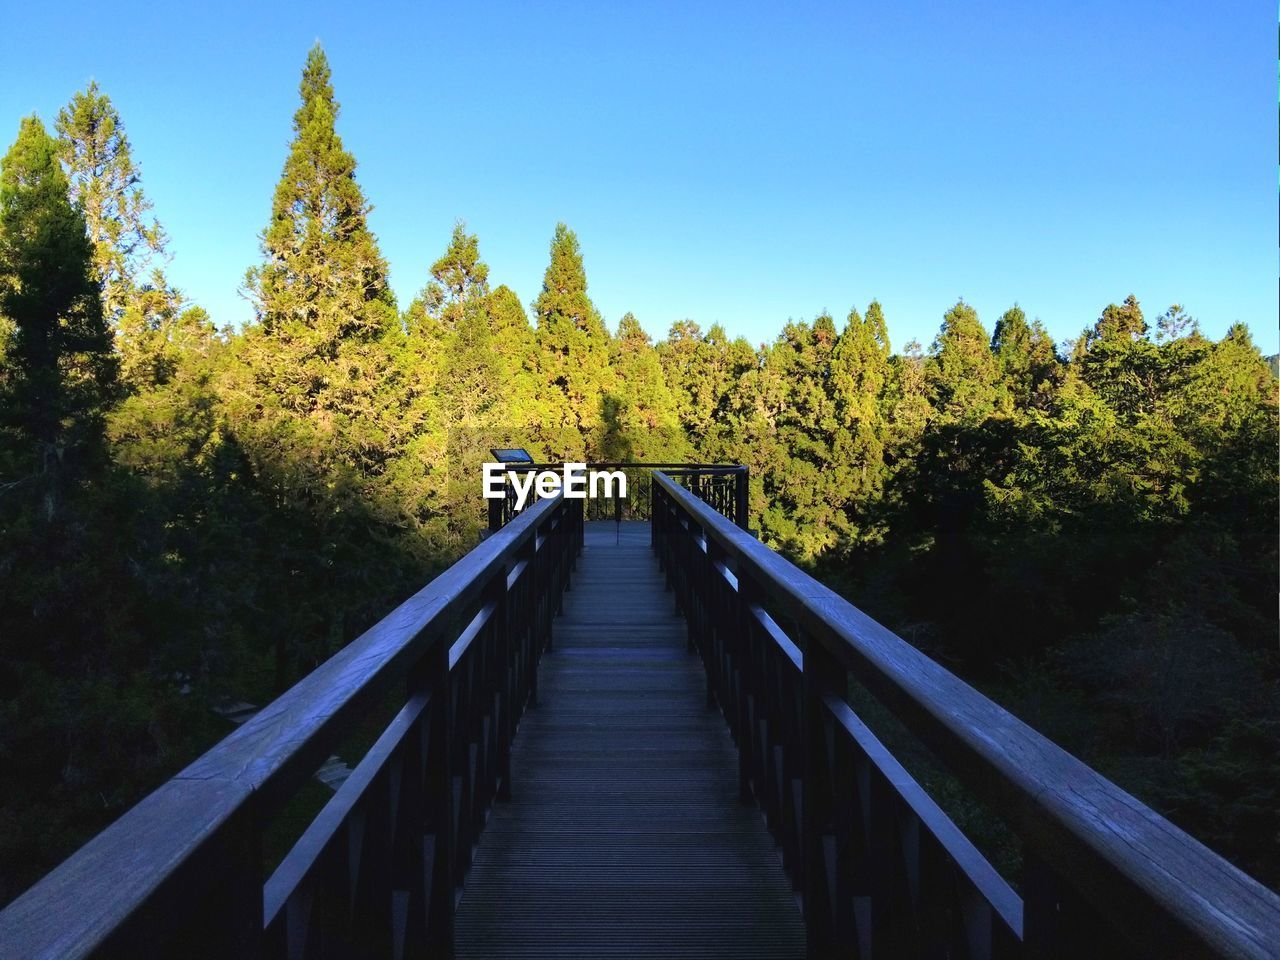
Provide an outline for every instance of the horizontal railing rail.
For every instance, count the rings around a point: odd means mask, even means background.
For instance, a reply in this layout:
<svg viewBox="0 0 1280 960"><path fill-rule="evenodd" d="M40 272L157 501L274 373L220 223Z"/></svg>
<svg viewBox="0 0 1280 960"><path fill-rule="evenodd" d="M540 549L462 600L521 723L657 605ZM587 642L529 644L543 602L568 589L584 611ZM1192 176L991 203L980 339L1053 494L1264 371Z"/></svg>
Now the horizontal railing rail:
<svg viewBox="0 0 1280 960"><path fill-rule="evenodd" d="M486 540L92 840L0 914L0 957L221 957L406 956L450 949L455 901L491 802L510 792L509 749L521 712L537 695L537 665L583 539L581 501L543 500ZM358 722L393 693L403 683L403 708L264 884L263 835L266 825Z"/></svg>
<svg viewBox="0 0 1280 960"><path fill-rule="evenodd" d="M709 701L720 705L740 750L740 792L760 805L803 903L810 956L1263 958L1280 956L1280 898L733 524L670 478L654 473L652 542L707 670ZM851 674L1010 826L1024 847L1019 891L1002 878L849 707Z"/></svg>

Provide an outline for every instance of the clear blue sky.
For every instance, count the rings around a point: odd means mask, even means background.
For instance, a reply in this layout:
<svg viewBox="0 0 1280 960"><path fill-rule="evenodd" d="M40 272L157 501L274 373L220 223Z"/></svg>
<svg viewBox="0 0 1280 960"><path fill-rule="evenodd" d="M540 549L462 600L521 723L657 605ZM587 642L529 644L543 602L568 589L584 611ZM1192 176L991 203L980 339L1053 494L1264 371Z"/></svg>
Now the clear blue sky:
<svg viewBox="0 0 1280 960"><path fill-rule="evenodd" d="M1239 2L1075 2L1050 3L582 4L211 4L11 4L0 54L0 126L8 143L22 115L37 110L46 120L92 77L118 104L158 214L172 236L171 278L222 323L240 323L249 311L235 291L256 250L286 150L303 56L318 37L329 54L341 103L340 133L359 161L359 177L402 305L419 289L459 217L477 233L494 282L510 284L527 304L538 292L554 224L563 219L580 234L593 298L612 326L629 309L656 336L684 316L759 340L773 339L783 322L882 300L895 346L932 337L947 306L963 295L989 325L1015 300L1061 340L1076 335L1107 303L1134 292L1153 317L1179 301L1216 337L1234 320L1247 321L1265 352L1277 351L1276 33L1273 5Z"/></svg>

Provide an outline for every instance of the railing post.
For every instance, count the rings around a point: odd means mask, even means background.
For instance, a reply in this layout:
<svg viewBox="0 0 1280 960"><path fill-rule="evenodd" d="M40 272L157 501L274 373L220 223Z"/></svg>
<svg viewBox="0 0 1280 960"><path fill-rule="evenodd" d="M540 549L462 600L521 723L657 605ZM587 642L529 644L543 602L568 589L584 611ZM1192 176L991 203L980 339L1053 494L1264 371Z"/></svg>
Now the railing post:
<svg viewBox="0 0 1280 960"><path fill-rule="evenodd" d="M1028 847L1024 846L1022 892L1024 908L1024 942L1028 955L1036 960L1064 960L1084 956L1096 957L1100 960L1118 960L1122 958L1151 958L1155 953L1135 947L1133 940L1121 941L1099 916L1044 859Z"/></svg>
<svg viewBox="0 0 1280 960"><path fill-rule="evenodd" d="M735 475L735 523L743 530L749 530L749 467L743 465Z"/></svg>
<svg viewBox="0 0 1280 960"><path fill-rule="evenodd" d="M837 953L832 906L835 842L831 800L833 784L828 712L824 700L827 693L836 693L843 700L846 694L847 675L843 668L812 635L807 635L803 651L803 774L801 822L801 843L803 870L802 895L808 957L813 960L835 957Z"/></svg>
<svg viewBox="0 0 1280 960"><path fill-rule="evenodd" d="M195 894L196 914L191 923L168 946L196 960L233 956L256 960L263 956L263 919L261 829L254 803L250 802L235 813L219 832L215 856L218 866L209 863L205 879L212 875L218 878L203 891ZM140 931L129 938L130 944L118 954L125 957L133 952L154 949L158 944L150 941L145 932ZM109 947L106 955L115 956L114 947Z"/></svg>
<svg viewBox="0 0 1280 960"><path fill-rule="evenodd" d="M453 768L451 752L452 684L449 672L449 643L441 641L433 644L420 669L429 677L438 678L430 703L425 784L427 830L430 837L427 849L430 883L427 901L427 934L433 956L452 957L455 902L455 819L453 799Z"/></svg>
<svg viewBox="0 0 1280 960"><path fill-rule="evenodd" d="M755 723L751 707L757 695L757 686L755 678L755 645L756 632L753 625L754 617L750 606L761 601L759 587L740 567L736 573L738 580L737 606L734 635L737 681L734 724L738 742L739 800L744 803L753 803L756 799L752 790L752 761L755 754Z"/></svg>

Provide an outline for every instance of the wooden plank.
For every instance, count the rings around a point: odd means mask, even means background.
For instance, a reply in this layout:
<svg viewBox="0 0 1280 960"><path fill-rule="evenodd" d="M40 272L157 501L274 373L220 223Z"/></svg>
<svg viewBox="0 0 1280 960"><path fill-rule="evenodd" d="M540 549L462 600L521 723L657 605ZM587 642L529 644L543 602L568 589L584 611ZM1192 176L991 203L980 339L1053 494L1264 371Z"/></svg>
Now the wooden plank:
<svg viewBox="0 0 1280 960"><path fill-rule="evenodd" d="M720 713L707 705L701 660L686 650L684 620L675 613L650 549L648 524L603 522L588 524L586 545L561 617L555 622L556 648L543 657L539 678L540 706L524 715L511 756L514 800L495 805L468 876L456 919L457 957L802 957L805 943L799 910L759 812L740 801L737 754Z"/></svg>

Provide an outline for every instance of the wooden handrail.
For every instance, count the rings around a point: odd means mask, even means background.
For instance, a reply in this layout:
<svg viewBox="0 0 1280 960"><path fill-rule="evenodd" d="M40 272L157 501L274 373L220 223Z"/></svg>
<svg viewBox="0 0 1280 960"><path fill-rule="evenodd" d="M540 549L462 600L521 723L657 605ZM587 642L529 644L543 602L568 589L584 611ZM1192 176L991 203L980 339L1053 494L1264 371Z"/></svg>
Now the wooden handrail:
<svg viewBox="0 0 1280 960"><path fill-rule="evenodd" d="M400 684L409 683L405 709L384 735L400 746L410 728L426 731L428 702L437 725L449 726L450 646L465 633L453 660L465 662L477 632L499 627L494 611L521 590L531 602L518 625L503 624L494 644L517 641L537 651L549 638L550 622L582 537L580 504L554 497L540 501L490 537L112 824L0 913L0 954L7 958L164 955L178 947L185 956L257 957L263 954L263 888L261 838L264 823L299 789L353 725ZM495 691L473 697L477 711L491 710L495 697L527 696L536 683L525 665L522 691L513 689L509 678L484 675ZM452 795L454 772L445 749L439 789ZM289 888L287 868L278 872L273 896L277 902ZM505 716L491 721L510 736L515 725ZM502 707L518 714L524 700ZM444 879L455 878L451 863Z"/></svg>
<svg viewBox="0 0 1280 960"><path fill-rule="evenodd" d="M1035 956L1071 955L1058 941L1088 942L1095 916L1101 936L1125 943L1135 956L1265 958L1280 955L1280 899L1275 894L1005 710L706 505L660 471L655 476L654 535L664 565L683 568L677 578L694 578L685 588L687 617L708 636L706 659L732 662L735 671L752 652L732 646L744 632L726 603L747 609L761 603L798 625L792 640L802 649L806 719L799 738L810 737L807 764L831 725L830 710L813 706L835 691L843 700L850 671L976 794L1002 816L1024 843L1027 867L1023 882L1025 948ZM819 809L803 819L810 862L822 848L820 819L840 813ZM705 573L719 563L733 576L729 601L713 600ZM816 785L804 782L806 798Z"/></svg>

